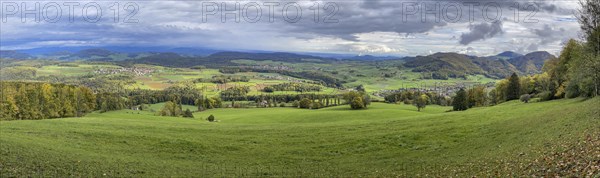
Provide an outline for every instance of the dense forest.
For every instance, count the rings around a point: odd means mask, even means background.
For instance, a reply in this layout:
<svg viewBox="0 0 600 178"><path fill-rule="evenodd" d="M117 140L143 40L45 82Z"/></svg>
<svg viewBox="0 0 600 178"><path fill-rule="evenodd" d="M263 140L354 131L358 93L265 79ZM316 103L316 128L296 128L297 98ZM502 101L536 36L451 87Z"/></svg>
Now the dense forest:
<svg viewBox="0 0 600 178"><path fill-rule="evenodd" d="M19 82L0 82L1 93L0 100L0 120L33 120L50 118L71 117L79 117L96 109L97 103L95 94L88 87L75 86L60 84L37 83Z"/></svg>

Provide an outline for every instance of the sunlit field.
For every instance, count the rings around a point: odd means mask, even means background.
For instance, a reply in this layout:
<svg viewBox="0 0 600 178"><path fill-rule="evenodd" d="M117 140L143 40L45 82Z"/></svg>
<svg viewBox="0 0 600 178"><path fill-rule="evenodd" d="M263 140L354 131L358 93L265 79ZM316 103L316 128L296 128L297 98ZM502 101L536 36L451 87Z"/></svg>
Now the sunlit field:
<svg viewBox="0 0 600 178"><path fill-rule="evenodd" d="M302 110L290 108L244 109L219 109L196 113L194 119L155 116L152 112L128 110L89 114L85 117L34 121L1 122L0 153L3 158L0 163L3 176L150 176L320 176L348 176L357 175L390 177L395 176L455 175L460 176L478 175L483 176L519 176L525 168L518 166L542 157L542 153L561 148L546 146L555 143L572 143L584 137L581 133L599 133L600 126L598 109L600 102L597 98L588 100L576 99L527 104L516 102L509 102L498 106L447 113L450 107L429 106L419 113L413 106L374 103L366 110L354 111L342 106L316 110ZM214 115L218 122L208 122L204 119L210 114Z"/></svg>

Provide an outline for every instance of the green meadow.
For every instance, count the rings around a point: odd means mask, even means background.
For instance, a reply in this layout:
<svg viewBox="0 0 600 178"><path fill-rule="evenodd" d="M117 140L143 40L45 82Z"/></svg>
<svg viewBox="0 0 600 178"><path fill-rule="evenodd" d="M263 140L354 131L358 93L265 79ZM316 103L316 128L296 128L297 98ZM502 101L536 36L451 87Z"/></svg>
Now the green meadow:
<svg viewBox="0 0 600 178"><path fill-rule="evenodd" d="M351 177L358 176L373 177L484 176L488 177L525 176L523 164L539 158L547 151L560 151L560 147L549 146L565 142L570 143L582 139L582 133L600 133L600 98L588 99L566 99L535 103L524 103L513 101L490 107L475 108L461 112L446 112L452 108L430 105L420 112L412 105L374 103L366 110L350 110L347 105L316 110L307 110L290 108L240 109L217 109L194 113L195 119L155 116L153 112L125 110L102 113L95 112L81 118L71 118L42 120L0 121L0 177L24 176L87 177L114 176L123 177L139 176L152 177L239 177L243 176L260 177ZM212 114L218 122L208 122L204 119ZM150 107L159 108L159 104Z"/></svg>

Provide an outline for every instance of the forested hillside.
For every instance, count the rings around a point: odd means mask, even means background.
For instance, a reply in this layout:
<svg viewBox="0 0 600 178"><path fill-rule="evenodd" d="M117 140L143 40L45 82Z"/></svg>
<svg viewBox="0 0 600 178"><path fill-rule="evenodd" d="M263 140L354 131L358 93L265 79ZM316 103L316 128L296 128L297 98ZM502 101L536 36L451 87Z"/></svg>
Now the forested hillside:
<svg viewBox="0 0 600 178"><path fill-rule="evenodd" d="M546 52L537 52L529 54L524 57L520 56L507 60L501 58L468 56L463 54L453 53L438 53L427 56L419 56L412 58L406 58L407 62L403 66L410 68L416 72L427 72L431 73L433 78L443 79L452 78L464 78L469 75L474 75L478 74L485 75L492 78L504 78L515 72L518 73L535 73L540 71L544 61L554 58ZM538 64L541 60L542 64ZM546 55L539 55L541 54L548 54ZM533 65L527 65L531 63Z"/></svg>
<svg viewBox="0 0 600 178"><path fill-rule="evenodd" d="M536 52L530 53L526 55L513 58L509 59L508 61L524 74L533 74L540 73L545 62L545 61L555 59L556 57L544 51L539 51L541 52Z"/></svg>

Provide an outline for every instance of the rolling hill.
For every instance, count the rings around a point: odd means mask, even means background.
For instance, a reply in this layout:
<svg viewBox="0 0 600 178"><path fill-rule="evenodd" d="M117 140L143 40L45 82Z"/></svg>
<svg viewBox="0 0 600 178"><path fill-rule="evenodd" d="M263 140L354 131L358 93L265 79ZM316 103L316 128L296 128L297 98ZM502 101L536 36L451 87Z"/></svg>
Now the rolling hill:
<svg viewBox="0 0 600 178"><path fill-rule="evenodd" d="M504 78L515 72L519 74L532 74L539 73L545 61L555 57L544 51L535 52L524 55L509 51L507 51L494 56L480 57L454 53L438 53L426 56L406 57L402 58L366 56L359 56L347 59L345 61L370 62L375 62L383 60L392 60L405 61L403 66L409 68L414 72L421 72L425 76L429 76L434 79L465 78L470 75L484 75L490 78ZM325 64L343 61L339 59L312 55L280 52L236 52L232 51L216 52L206 56L191 56L173 52L131 53L116 52L108 49L100 48L82 49L74 54L67 51L62 51L51 56L52 59L71 60L111 61L125 65L132 64L149 64L172 67L189 67L201 65L214 68L220 68L224 66L238 66L239 64L232 61L239 60L265 61L292 63L302 63ZM29 54L16 51L2 51L2 56L9 56L5 58L14 58L30 59L35 58ZM183 48L177 50L182 50L188 53L193 53L193 48Z"/></svg>
<svg viewBox="0 0 600 178"><path fill-rule="evenodd" d="M588 142L578 142L590 134L599 134L600 122L598 116L599 98L585 100L579 99L559 100L527 104L515 101L491 107L474 108L463 112L445 112L449 107L429 106L421 112L417 112L415 106L373 103L368 110L353 111L344 106L315 110L303 110L292 108L241 109L221 109L195 113L195 119L156 116L153 112L125 110L90 114L82 118L10 121L0 123L0 177L189 177L393 177L419 177L425 175L436 177L450 176L455 177L556 177L550 171L569 172L564 177L585 177L586 172L571 172L575 165L570 164L568 155L553 154L557 151L585 147L590 154L579 154L580 160L586 161L582 167L590 166L600 160L591 151L599 149ZM547 163L562 169L547 169L545 156L560 155L560 159ZM212 114L219 122L209 123L203 119Z"/></svg>
<svg viewBox="0 0 600 178"><path fill-rule="evenodd" d="M391 56L379 56L367 55L363 55L361 56L355 56L347 58L344 59L347 60L351 60L366 61L370 61L385 60L389 60L398 59L401 57Z"/></svg>
<svg viewBox="0 0 600 178"><path fill-rule="evenodd" d="M428 56L418 56L414 58L410 58L403 66L410 68L415 72L431 72L433 76L442 79L449 77L452 78L465 77L468 75L482 74L494 78L502 78L509 75L513 72L518 72L508 63L501 60L494 60L483 57L478 57L455 53L438 53Z"/></svg>
<svg viewBox="0 0 600 178"><path fill-rule="evenodd" d="M509 59L508 61L520 71L525 74L531 74L540 73L545 61L546 61L552 58L556 58L556 57L545 51L537 51L539 52L534 52L521 56Z"/></svg>
<svg viewBox="0 0 600 178"><path fill-rule="evenodd" d="M33 59L36 57L29 55L29 54L16 51L12 50L0 50L0 58L13 59L23 60L28 59Z"/></svg>
<svg viewBox="0 0 600 178"><path fill-rule="evenodd" d="M503 52L494 56L490 56L487 58L494 59L504 59L506 60L514 58L523 56L522 54L511 51L507 51Z"/></svg>
<svg viewBox="0 0 600 178"><path fill-rule="evenodd" d="M239 59L254 60L260 61L267 60L285 62L295 63L304 62L312 62L321 63L336 60L332 58L325 58L316 56L308 55L304 55L292 53L277 52L271 53L259 53L237 52L220 52L213 54L206 57L207 60L217 60L221 61L226 60L235 60Z"/></svg>
<svg viewBox="0 0 600 178"><path fill-rule="evenodd" d="M538 51L522 56L513 52L505 52L493 57L478 57L455 53L438 53L427 56L420 56L408 58L403 58L407 61L403 66L410 68L415 72L431 72L434 77L448 77L452 78L461 77L468 75L482 74L492 78L504 78L515 72L519 74L532 74L541 72L544 62L549 59L554 58L554 56L544 51ZM507 60L503 59L514 55L515 57Z"/></svg>

